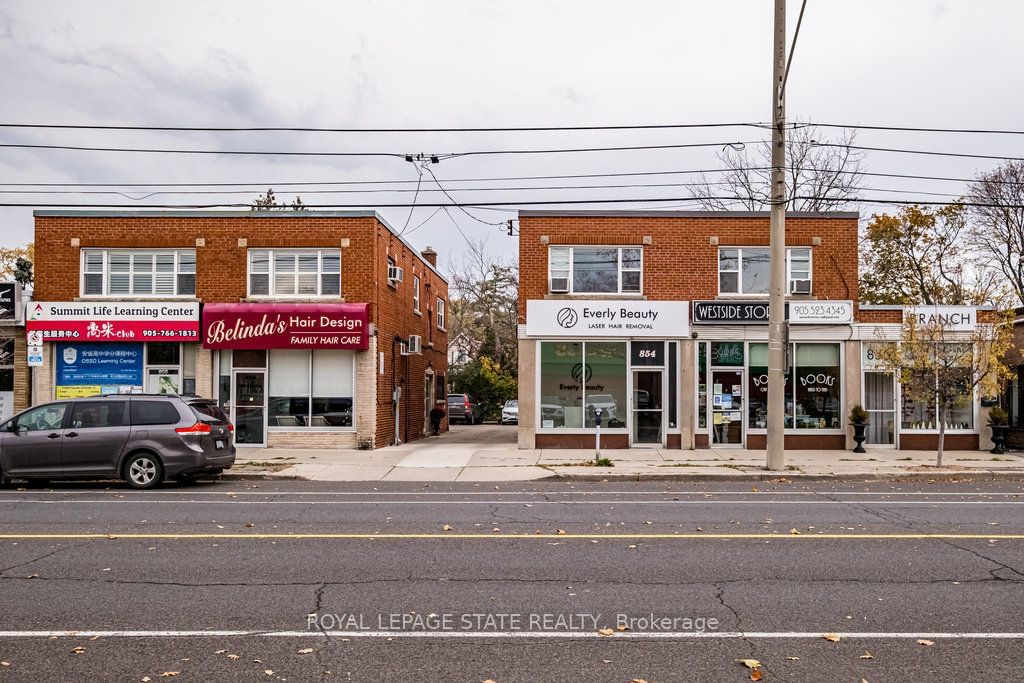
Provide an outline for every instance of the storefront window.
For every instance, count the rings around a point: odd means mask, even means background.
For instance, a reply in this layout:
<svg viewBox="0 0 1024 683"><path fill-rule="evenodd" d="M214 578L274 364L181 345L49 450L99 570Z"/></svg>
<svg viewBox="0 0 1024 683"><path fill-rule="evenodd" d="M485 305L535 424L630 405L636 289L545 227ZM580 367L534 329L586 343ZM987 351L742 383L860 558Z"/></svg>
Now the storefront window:
<svg viewBox="0 0 1024 683"><path fill-rule="evenodd" d="M351 351L337 350L314 350L312 361L312 375L313 397L311 427L351 427L353 423L353 396L354 390L353 365L353 355Z"/></svg>
<svg viewBox="0 0 1024 683"><path fill-rule="evenodd" d="M952 406L945 417L947 430L974 430L974 399L970 368L965 367L958 370L950 369L945 380L958 389L957 393L961 398L960 405ZM904 386L902 393L901 427L908 430L939 430L939 420L944 418L940 413L937 394L933 401L914 400ZM945 358L953 359L960 353L969 353L970 347L961 344L947 346L940 355ZM911 379L911 381L923 383L939 381L934 375Z"/></svg>
<svg viewBox="0 0 1024 683"><path fill-rule="evenodd" d="M627 397L626 384L626 374L627 362L625 342L586 342L585 347L586 366L585 371L585 427L594 427L596 411L599 407L602 411L602 425L611 428L624 428L626 424Z"/></svg>
<svg viewBox="0 0 1024 683"><path fill-rule="evenodd" d="M306 427L310 406L310 375L309 370L310 350L270 350L268 360L268 393L269 397L268 410L268 426L289 427Z"/></svg>
<svg viewBox="0 0 1024 683"><path fill-rule="evenodd" d="M584 367L583 362L583 344L579 342L541 342L540 417L540 426L545 429L567 427L582 427Z"/></svg>
<svg viewBox="0 0 1024 683"><path fill-rule="evenodd" d="M711 366L733 366L742 367L744 364L744 342L711 342Z"/></svg>
<svg viewBox="0 0 1024 683"><path fill-rule="evenodd" d="M795 426L799 429L839 429L841 416L841 388L842 382L839 345L835 344L797 344L795 358L795 375L796 403Z"/></svg>
<svg viewBox="0 0 1024 683"><path fill-rule="evenodd" d="M268 380L269 389L268 426L286 428L349 427L353 426L353 352L343 350L270 350L269 355Z"/></svg>

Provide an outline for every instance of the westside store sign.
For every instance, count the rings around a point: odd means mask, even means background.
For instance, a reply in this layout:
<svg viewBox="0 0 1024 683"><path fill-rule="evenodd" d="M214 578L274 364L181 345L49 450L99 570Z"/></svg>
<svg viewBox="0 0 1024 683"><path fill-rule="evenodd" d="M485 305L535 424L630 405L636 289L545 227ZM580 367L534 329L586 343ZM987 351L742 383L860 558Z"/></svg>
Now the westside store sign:
<svg viewBox="0 0 1024 683"><path fill-rule="evenodd" d="M202 316L203 328L203 347L214 349L349 349L362 350L368 348L369 336L368 304L252 303L222 304L212 303L204 307Z"/></svg>
<svg viewBox="0 0 1024 683"><path fill-rule="evenodd" d="M769 308L766 300L743 301L715 300L713 301L693 301L693 322L700 324L758 324L767 323L769 319ZM853 322L853 301L845 301L791 301L786 303L786 318L790 323L809 324L841 324Z"/></svg>
<svg viewBox="0 0 1024 683"><path fill-rule="evenodd" d="M527 304L526 335L532 337L649 337L672 338L689 336L689 311L688 302L668 301L637 301L603 300L581 301L555 300L529 300Z"/></svg>
<svg viewBox="0 0 1024 683"><path fill-rule="evenodd" d="M85 342L150 341L197 341L199 334L199 306L197 302L148 301L144 302L30 302L26 308L26 329L28 333L39 332L46 341L60 340Z"/></svg>

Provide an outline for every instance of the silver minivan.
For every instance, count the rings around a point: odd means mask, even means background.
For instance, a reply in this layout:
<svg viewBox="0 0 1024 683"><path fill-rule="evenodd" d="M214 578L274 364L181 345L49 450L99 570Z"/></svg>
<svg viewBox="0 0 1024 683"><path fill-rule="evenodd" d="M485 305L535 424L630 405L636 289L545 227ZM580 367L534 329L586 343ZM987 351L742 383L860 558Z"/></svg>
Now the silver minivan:
<svg viewBox="0 0 1024 683"><path fill-rule="evenodd" d="M219 473L235 464L234 428L217 403L208 399L159 394L125 394L63 400L35 406L0 424L0 485L15 478L33 481L56 479L123 478L132 488L145 489L155 487L168 477L188 483L200 475Z"/></svg>

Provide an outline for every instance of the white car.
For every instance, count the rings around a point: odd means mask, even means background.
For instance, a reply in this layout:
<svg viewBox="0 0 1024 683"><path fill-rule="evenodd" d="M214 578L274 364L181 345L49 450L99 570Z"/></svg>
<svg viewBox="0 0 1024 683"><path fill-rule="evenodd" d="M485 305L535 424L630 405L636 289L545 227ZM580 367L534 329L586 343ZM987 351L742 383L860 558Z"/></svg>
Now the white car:
<svg viewBox="0 0 1024 683"><path fill-rule="evenodd" d="M503 407L501 413L501 424L509 424L518 423L518 400L512 399L506 402Z"/></svg>

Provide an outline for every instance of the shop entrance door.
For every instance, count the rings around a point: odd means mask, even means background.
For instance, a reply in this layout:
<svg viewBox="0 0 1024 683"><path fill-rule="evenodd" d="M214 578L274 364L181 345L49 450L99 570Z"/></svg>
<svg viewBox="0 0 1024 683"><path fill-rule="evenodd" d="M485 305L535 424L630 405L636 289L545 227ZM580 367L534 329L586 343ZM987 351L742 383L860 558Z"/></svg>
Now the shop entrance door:
<svg viewBox="0 0 1024 683"><path fill-rule="evenodd" d="M235 426L235 443L239 446L266 446L266 416L267 412L266 395L266 372L261 370L233 371L233 381L232 422Z"/></svg>
<svg viewBox="0 0 1024 683"><path fill-rule="evenodd" d="M895 447L895 381L893 372L869 371L864 371L864 406L869 415L868 424L866 431L866 443L870 445Z"/></svg>
<svg viewBox="0 0 1024 683"><path fill-rule="evenodd" d="M633 370L631 446L655 446L664 445L663 375L663 370Z"/></svg>
<svg viewBox="0 0 1024 683"><path fill-rule="evenodd" d="M743 370L712 370L712 446L742 446L744 442L744 409L743 400L744 374Z"/></svg>

